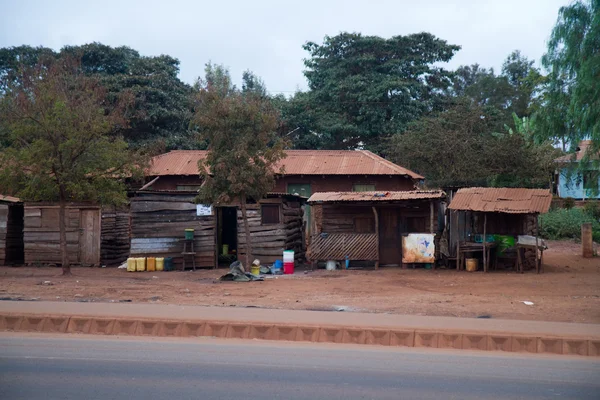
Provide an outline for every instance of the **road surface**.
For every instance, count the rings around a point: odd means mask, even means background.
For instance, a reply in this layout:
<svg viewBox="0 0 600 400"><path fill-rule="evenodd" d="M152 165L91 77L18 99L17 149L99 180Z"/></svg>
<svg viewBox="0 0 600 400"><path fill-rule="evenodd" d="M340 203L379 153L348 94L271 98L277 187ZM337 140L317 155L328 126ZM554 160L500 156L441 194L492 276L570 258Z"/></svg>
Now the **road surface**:
<svg viewBox="0 0 600 400"><path fill-rule="evenodd" d="M395 399L600 399L600 363L599 359L507 354L378 347L205 339L168 339L29 334L23 335L0 333L0 399L90 399L126 399L130 400L147 399L242 399L246 400L295 399Z"/></svg>

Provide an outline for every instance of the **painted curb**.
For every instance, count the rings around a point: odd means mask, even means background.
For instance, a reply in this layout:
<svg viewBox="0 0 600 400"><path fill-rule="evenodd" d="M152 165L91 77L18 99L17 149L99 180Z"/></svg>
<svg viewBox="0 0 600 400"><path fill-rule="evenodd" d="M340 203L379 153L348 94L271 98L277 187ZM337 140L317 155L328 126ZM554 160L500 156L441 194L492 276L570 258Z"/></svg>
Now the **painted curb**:
<svg viewBox="0 0 600 400"><path fill-rule="evenodd" d="M0 317L0 331L116 335L168 337L209 337L266 340L300 341L309 342L355 344L403 347L424 347L460 350L501 351L505 352L587 356L600 357L600 338L571 336L560 337L523 335L515 333L492 333L469 331L410 329L395 329L331 326L319 326L288 324L266 324L258 322L245 322L190 320L169 320L78 316L2 313Z"/></svg>

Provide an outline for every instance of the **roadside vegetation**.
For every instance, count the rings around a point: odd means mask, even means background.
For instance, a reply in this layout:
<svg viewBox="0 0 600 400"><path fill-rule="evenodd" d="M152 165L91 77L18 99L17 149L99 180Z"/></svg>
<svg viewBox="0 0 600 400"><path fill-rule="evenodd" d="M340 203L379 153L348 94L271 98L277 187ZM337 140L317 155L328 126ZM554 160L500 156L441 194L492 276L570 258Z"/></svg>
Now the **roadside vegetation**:
<svg viewBox="0 0 600 400"><path fill-rule="evenodd" d="M552 210L548 213L540 216L540 231L542 236L547 239L580 239L581 235L581 224L592 222L593 240L600 244L600 204L596 201L589 201L584 208L563 208Z"/></svg>

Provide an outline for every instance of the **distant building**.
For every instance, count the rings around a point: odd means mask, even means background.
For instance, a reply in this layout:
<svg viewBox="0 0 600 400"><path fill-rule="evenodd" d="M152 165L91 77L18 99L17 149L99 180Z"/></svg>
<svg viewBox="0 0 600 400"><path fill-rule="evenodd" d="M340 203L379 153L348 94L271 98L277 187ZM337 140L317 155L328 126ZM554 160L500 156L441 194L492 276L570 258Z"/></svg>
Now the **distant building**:
<svg viewBox="0 0 600 400"><path fill-rule="evenodd" d="M598 166L598 154L590 154L589 157L591 162L588 168L581 171L578 164L582 161L587 152L591 149L592 140L582 140L579 144L575 153L566 155L555 160L559 165L558 172L557 195L562 198L573 198L579 200L583 200L592 198L596 199L600 199L600 194L598 188L600 188L600 169Z"/></svg>

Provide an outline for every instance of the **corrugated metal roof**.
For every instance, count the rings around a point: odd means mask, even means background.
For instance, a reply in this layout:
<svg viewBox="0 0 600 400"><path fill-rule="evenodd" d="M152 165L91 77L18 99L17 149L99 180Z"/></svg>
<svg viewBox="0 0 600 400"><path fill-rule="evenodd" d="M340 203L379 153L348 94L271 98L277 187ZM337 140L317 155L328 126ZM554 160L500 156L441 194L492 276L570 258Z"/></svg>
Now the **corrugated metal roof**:
<svg viewBox="0 0 600 400"><path fill-rule="evenodd" d="M503 188L466 188L458 190L450 204L448 209L457 210L462 210L486 212L494 212L524 214L533 213L545 213L549 210L552 199L550 191L545 189Z"/></svg>
<svg viewBox="0 0 600 400"><path fill-rule="evenodd" d="M445 197L446 195L442 190L433 190L431 191L396 191L364 192L319 192L315 193L309 198L308 203L321 203L344 202L378 202L410 200L427 199L440 199Z"/></svg>
<svg viewBox="0 0 600 400"><path fill-rule="evenodd" d="M565 155L560 157L555 160L556 162L565 163L574 161L577 162L581 161L588 150L591 149L592 144L592 140L581 140L578 146L578 150L574 153ZM597 159L599 155L593 156L595 155L589 155L592 159L596 158Z"/></svg>
<svg viewBox="0 0 600 400"><path fill-rule="evenodd" d="M277 170L283 167L286 175L407 175L414 179L425 179L421 175L395 164L366 150L353 151L335 150L286 150L287 157L278 164ZM198 175L198 161L206 157L207 151L197 150L175 150L153 158L148 176L173 175Z"/></svg>
<svg viewBox="0 0 600 400"><path fill-rule="evenodd" d="M17 203L21 202L21 200L19 198L10 196L0 195L0 201L4 202Z"/></svg>

